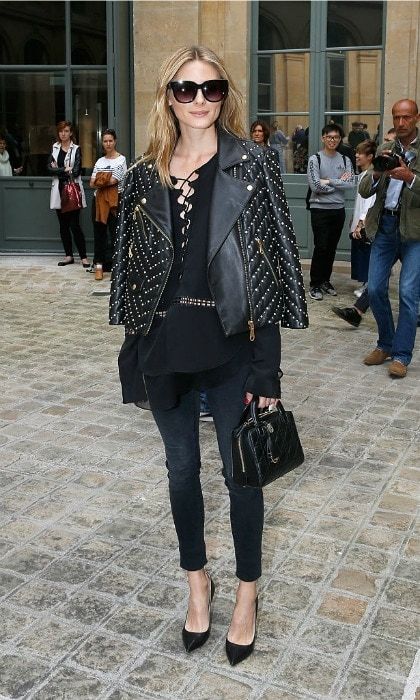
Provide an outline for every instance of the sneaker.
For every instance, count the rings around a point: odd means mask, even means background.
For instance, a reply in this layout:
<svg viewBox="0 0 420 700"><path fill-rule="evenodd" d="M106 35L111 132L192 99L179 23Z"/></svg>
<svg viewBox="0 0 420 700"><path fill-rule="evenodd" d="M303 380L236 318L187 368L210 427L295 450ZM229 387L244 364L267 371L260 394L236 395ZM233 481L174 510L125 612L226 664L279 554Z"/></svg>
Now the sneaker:
<svg viewBox="0 0 420 700"><path fill-rule="evenodd" d="M323 292L332 296L337 296L337 293L335 289L332 284L328 281L323 283L322 282L321 288Z"/></svg>
<svg viewBox="0 0 420 700"><path fill-rule="evenodd" d="M354 327L358 327L362 319L361 315L357 311L354 307L332 307L332 311L339 317Z"/></svg>
<svg viewBox="0 0 420 700"><path fill-rule="evenodd" d="M407 374L407 365L398 360L393 360L390 365L388 369L389 375L395 377L400 378L404 378Z"/></svg>
<svg viewBox="0 0 420 700"><path fill-rule="evenodd" d="M359 288L354 290L353 293L357 298L360 298L364 292L367 287L367 283L365 283Z"/></svg>
<svg viewBox="0 0 420 700"><path fill-rule="evenodd" d="M199 417L201 421L206 422L213 422L213 417L211 413L210 412L200 411L200 415Z"/></svg>
<svg viewBox="0 0 420 700"><path fill-rule="evenodd" d="M312 299L319 300L323 300L323 294L321 288L317 287L311 287L310 290L309 294Z"/></svg>

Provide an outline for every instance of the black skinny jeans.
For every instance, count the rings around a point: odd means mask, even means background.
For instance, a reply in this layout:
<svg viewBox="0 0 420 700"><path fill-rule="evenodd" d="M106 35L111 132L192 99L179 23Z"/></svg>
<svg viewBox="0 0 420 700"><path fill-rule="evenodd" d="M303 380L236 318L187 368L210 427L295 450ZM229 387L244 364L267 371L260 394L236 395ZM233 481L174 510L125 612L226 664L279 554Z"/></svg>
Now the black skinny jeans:
<svg viewBox="0 0 420 700"><path fill-rule="evenodd" d="M204 534L204 506L200 480L199 413L199 391L191 391L181 397L178 405L170 410L151 409L164 443L168 473L170 501L179 543L181 567L189 571L201 570L207 562ZM244 408L245 383L250 369L248 364L221 385L206 390L208 402L214 419L219 449L223 464L223 474L230 498L230 518L236 558L236 576L243 581L254 581L261 576L261 550L264 513L264 506L262 489L237 486L231 479L231 436L233 428L237 426Z"/></svg>
<svg viewBox="0 0 420 700"><path fill-rule="evenodd" d="M117 223L117 216L110 213L108 217L107 225L98 221L94 221L94 263L98 263L102 264L106 261L107 243L107 229L109 230L112 250L114 249L115 238Z"/></svg>
<svg viewBox="0 0 420 700"><path fill-rule="evenodd" d="M81 260L86 258L86 244L83 232L79 222L80 210L77 210L65 213L61 213L61 210L56 210L60 228L60 234L64 250L66 256L73 257L72 234L73 234L74 241Z"/></svg>
<svg viewBox="0 0 420 700"><path fill-rule="evenodd" d="M320 287L324 281L329 283L333 267L337 247L342 231L345 219L345 209L315 209L310 210L311 218L311 222L314 238L314 248L311 265L310 274L310 287Z"/></svg>

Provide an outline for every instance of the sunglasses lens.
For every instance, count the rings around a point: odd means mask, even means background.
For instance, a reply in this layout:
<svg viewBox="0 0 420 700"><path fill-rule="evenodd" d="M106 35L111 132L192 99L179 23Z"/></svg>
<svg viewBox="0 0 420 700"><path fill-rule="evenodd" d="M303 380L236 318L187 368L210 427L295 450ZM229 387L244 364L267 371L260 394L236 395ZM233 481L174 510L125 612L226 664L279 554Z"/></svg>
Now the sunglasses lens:
<svg viewBox="0 0 420 700"><path fill-rule="evenodd" d="M201 89L206 100L210 102L218 102L224 99L228 91L228 81L226 80L217 79L206 81L201 86L192 81L171 81L168 87L172 88L173 95L177 102L182 103L188 103L193 102L196 97L199 88Z"/></svg>
<svg viewBox="0 0 420 700"><path fill-rule="evenodd" d="M225 80L211 80L203 83L203 93L206 99L211 102L219 102L224 98L227 93L228 89L228 82Z"/></svg>
<svg viewBox="0 0 420 700"><path fill-rule="evenodd" d="M195 83L190 81L174 81L170 83L170 84L174 97L178 102L183 103L188 103L192 102L195 98L197 93L197 87Z"/></svg>

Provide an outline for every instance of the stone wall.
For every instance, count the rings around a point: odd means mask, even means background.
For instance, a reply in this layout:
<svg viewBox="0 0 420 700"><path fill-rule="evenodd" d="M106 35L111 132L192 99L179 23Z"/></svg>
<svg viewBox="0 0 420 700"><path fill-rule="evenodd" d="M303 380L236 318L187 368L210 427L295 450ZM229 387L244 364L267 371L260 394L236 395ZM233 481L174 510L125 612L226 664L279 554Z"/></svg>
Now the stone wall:
<svg viewBox="0 0 420 700"><path fill-rule="evenodd" d="M166 57L184 45L202 44L210 48L223 58L235 82L244 95L246 102L248 97L250 52L249 47L249 3L245 1L227 2L216 0L193 0L153 1L133 2L134 46L134 79L136 154L143 152L147 143L147 122L155 92L157 69Z"/></svg>
<svg viewBox="0 0 420 700"><path fill-rule="evenodd" d="M389 0L387 4L387 11L384 80L384 130L389 129L392 125L391 109L393 104L401 98L410 98L420 102L420 1L409 1Z"/></svg>

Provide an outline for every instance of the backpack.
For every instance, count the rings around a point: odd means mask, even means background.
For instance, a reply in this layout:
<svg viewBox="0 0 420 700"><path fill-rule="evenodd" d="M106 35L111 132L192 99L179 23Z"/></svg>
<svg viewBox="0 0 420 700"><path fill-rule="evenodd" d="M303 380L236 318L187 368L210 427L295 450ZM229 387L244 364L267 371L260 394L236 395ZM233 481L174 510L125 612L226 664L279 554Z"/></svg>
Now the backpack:
<svg viewBox="0 0 420 700"><path fill-rule="evenodd" d="M309 186L308 188L305 201L306 201L306 209L310 211L310 199L312 192L311 188ZM318 165L320 169L321 162L319 153L317 152L315 155L318 161ZM347 168L346 159L345 155L341 153L343 160L345 169Z"/></svg>

